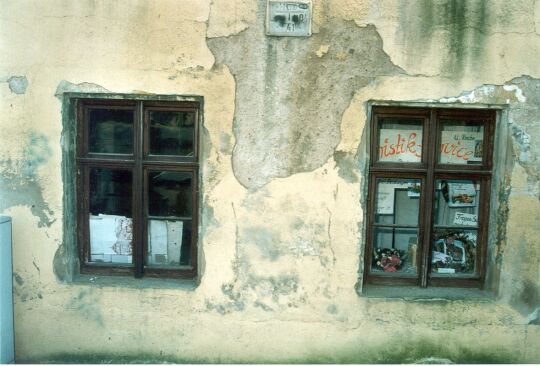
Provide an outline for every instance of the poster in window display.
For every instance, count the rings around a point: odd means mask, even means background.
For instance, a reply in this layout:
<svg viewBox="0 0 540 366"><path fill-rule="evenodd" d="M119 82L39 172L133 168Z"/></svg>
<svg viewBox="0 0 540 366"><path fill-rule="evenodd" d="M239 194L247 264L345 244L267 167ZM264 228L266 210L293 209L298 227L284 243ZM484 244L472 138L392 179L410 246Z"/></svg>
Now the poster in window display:
<svg viewBox="0 0 540 366"><path fill-rule="evenodd" d="M406 189L410 187L411 183L401 180L386 180L382 181L379 181L377 185L377 195L376 214L386 214L390 215L394 214L394 210L395 194L396 189Z"/></svg>
<svg viewBox="0 0 540 366"><path fill-rule="evenodd" d="M483 132L451 131L442 131L440 151L440 162L444 164L480 164L482 161L483 149L482 151L483 141Z"/></svg>
<svg viewBox="0 0 540 366"><path fill-rule="evenodd" d="M381 128L379 138L380 143L379 150L379 160L385 162L394 162L417 163L421 161L422 147L422 137L421 130L416 131L412 130L382 129Z"/></svg>
<svg viewBox="0 0 540 366"><path fill-rule="evenodd" d="M476 207L477 194L474 182L466 181L447 181L448 201L448 206L452 208L461 207ZM445 189L443 186L443 190Z"/></svg>

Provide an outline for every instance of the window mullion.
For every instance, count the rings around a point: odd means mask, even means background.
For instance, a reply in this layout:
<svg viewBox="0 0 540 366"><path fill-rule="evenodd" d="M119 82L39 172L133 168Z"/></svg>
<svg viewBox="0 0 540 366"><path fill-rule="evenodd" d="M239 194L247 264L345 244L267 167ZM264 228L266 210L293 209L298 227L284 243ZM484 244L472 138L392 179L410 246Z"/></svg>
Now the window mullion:
<svg viewBox="0 0 540 366"><path fill-rule="evenodd" d="M423 198L423 218L420 223L421 228L420 229L423 233L423 238L422 253L420 275L420 283L421 287L427 287L428 277L430 267L432 226L433 212L434 173L436 159L437 157L437 115L436 110L432 110L430 114L430 121L427 127L428 144L427 155L427 168L426 181L424 187Z"/></svg>
<svg viewBox="0 0 540 366"><path fill-rule="evenodd" d="M143 223L144 225L143 216L143 175L142 170L143 148L144 135L143 134L143 102L138 102L136 109L136 121L134 135L135 142L134 147L135 164L133 173L134 177L133 184L133 218L134 222L133 233L133 256L135 268L135 276L139 278L143 276Z"/></svg>

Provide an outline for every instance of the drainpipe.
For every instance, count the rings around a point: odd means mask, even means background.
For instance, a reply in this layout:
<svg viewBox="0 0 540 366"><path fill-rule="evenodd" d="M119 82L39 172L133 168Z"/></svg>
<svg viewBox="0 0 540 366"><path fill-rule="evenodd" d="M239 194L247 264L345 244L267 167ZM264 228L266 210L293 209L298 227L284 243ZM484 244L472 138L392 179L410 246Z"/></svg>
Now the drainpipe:
<svg viewBox="0 0 540 366"><path fill-rule="evenodd" d="M13 311L12 278L13 278L12 267L12 226L11 217L4 216L0 216L0 364L14 363L14 334Z"/></svg>

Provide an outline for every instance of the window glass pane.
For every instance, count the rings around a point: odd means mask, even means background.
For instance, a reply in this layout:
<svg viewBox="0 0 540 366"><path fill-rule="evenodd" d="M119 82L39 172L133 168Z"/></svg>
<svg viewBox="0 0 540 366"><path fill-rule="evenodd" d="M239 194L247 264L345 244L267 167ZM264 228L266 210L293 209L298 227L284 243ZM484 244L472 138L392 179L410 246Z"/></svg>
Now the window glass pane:
<svg viewBox="0 0 540 366"><path fill-rule="evenodd" d="M439 163L446 164L455 164L478 165L482 164L484 134L484 127L482 122L473 122L448 120L442 122L440 151L439 158Z"/></svg>
<svg viewBox="0 0 540 366"><path fill-rule="evenodd" d="M148 242L147 265L153 267L177 267L181 265L191 265L191 244L192 224L192 220L174 220L148 219Z"/></svg>
<svg viewBox="0 0 540 366"><path fill-rule="evenodd" d="M133 154L133 130L134 110L109 109L89 109L89 152L98 153L108 153L129 154Z"/></svg>
<svg viewBox="0 0 540 366"><path fill-rule="evenodd" d="M163 155L194 156L194 144L195 122L196 116L195 112L189 111L149 111L150 127L150 135L149 139L150 143L150 154Z"/></svg>
<svg viewBox="0 0 540 366"><path fill-rule="evenodd" d="M416 226L418 222L421 185L421 181L417 179L377 178L375 213L375 222L383 224L415 225Z"/></svg>
<svg viewBox="0 0 540 366"><path fill-rule="evenodd" d="M374 242L372 264L372 273L383 273L405 275L416 275L417 271L418 229L400 228L375 227L373 240Z"/></svg>
<svg viewBox="0 0 540 366"><path fill-rule="evenodd" d="M436 227L451 228L478 228L478 218L480 191L480 184L471 180L436 180L435 189L435 195L434 214Z"/></svg>
<svg viewBox="0 0 540 366"><path fill-rule="evenodd" d="M182 218L191 218L192 214L193 195L192 176L192 172L166 171L148 171L148 212L149 216L171 217Z"/></svg>
<svg viewBox="0 0 540 366"><path fill-rule="evenodd" d="M422 133L423 121L420 119L396 118L380 118L378 125L378 161L383 162L405 162L414 163L421 162L422 146Z"/></svg>
<svg viewBox="0 0 540 366"><path fill-rule="evenodd" d="M381 178L377 179L375 209L375 223L379 226L374 228L373 247L372 272L397 273L401 275L415 275L417 271L418 232L419 204L421 185L421 179ZM383 225L399 225L399 226L387 227ZM398 227L400 226L411 226L409 227Z"/></svg>
<svg viewBox="0 0 540 366"><path fill-rule="evenodd" d="M90 261L106 263L132 263L132 172L127 170L115 170L104 168L91 168L89 180L89 205Z"/></svg>
<svg viewBox="0 0 540 366"><path fill-rule="evenodd" d="M473 274L477 272L477 247L477 230L469 229L457 229L453 230L447 229L436 229L434 235L435 239L433 244L431 264L432 262L432 274L436 276L453 277Z"/></svg>

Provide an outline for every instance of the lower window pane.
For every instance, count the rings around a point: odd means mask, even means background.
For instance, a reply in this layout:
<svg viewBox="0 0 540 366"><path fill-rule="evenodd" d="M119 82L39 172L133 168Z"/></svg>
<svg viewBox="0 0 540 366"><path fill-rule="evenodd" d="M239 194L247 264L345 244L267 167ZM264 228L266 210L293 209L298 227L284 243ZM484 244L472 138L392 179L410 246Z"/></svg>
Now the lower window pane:
<svg viewBox="0 0 540 366"><path fill-rule="evenodd" d="M127 170L116 170L105 168L90 168L89 207L90 261L103 263L128 264L132 263L132 172Z"/></svg>
<svg viewBox="0 0 540 366"><path fill-rule="evenodd" d="M417 269L418 233L417 229L401 228L393 228L379 227L374 229L374 235L373 239L374 243L371 273L386 273L390 274L395 273L401 276L406 275L417 275Z"/></svg>
<svg viewBox="0 0 540 366"><path fill-rule="evenodd" d="M191 232L192 220L172 220L150 219L148 222L148 242L147 265L153 267L174 267L191 265Z"/></svg>
<svg viewBox="0 0 540 366"><path fill-rule="evenodd" d="M470 275L477 272L477 262L476 258L477 254L477 230L440 230L435 230L435 239L433 243L432 258L432 273L437 275L450 276Z"/></svg>
<svg viewBox="0 0 540 366"><path fill-rule="evenodd" d="M148 214L151 216L164 216L191 217L193 209L193 173L188 171L148 171Z"/></svg>

